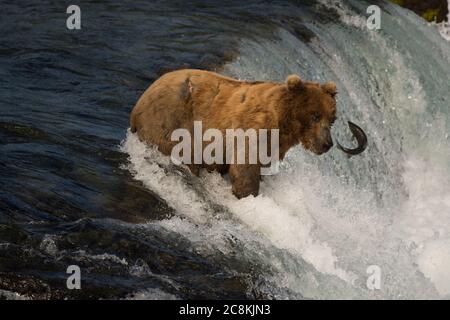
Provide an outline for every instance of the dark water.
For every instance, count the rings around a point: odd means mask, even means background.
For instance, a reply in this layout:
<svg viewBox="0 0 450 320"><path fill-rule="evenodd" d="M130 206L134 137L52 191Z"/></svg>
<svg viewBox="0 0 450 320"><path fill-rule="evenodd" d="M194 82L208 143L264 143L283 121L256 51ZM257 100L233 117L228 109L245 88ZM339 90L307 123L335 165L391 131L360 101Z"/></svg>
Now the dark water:
<svg viewBox="0 0 450 320"><path fill-rule="evenodd" d="M311 265L278 244L284 241L251 241L227 228L221 230L220 241L215 242L214 227L208 236L213 242L195 245L195 234L176 232L156 222L178 215L177 211L162 199L165 195L146 187L127 170L128 155L120 151L119 145L126 138L130 111L140 95L154 80L166 71L187 67L221 71L224 65L239 58L243 38L262 51L261 58L255 57L253 68L245 69L246 60L242 60L239 73L250 77L276 79L297 71L288 67L298 57L282 60L293 50L276 45L284 33L285 39L279 43L311 46L319 58L317 65L309 65L300 55L295 63L308 79L325 80L325 75L341 76L348 92L341 91L349 106L347 112L371 125L373 143L364 162L351 162L338 155L318 165L334 177L337 169L347 180L374 190L374 200L349 199L353 207L342 209L347 215L362 202L362 212L383 208L385 199L397 199L397 175L397 162L402 158L400 136L394 129L387 138L392 149L387 153L381 144L386 138L374 136L382 120L395 124L399 121L385 106L406 101L410 89L401 91L401 101L390 95L391 85L399 81L394 76L411 78L409 71L414 68L437 79L424 84L432 110L444 109L443 98L448 87L427 64L431 60L439 70L448 69L448 57L438 51L428 53L425 39L432 33L408 14L397 26L394 18L387 19L392 29L370 43L364 32L340 22L338 12L313 1L83 1L79 3L82 14L82 30L67 30L66 25L66 9L72 1L1 1L0 28L0 289L34 298L129 298L136 294L148 298L275 298L280 296L262 288L278 287L282 297L301 298L303 287L273 280L271 276L276 268L286 270L286 276L314 284L304 290L333 291L339 286L327 276L314 276ZM378 256L363 256L377 249L363 244L355 250L347 250L355 243L373 243L385 235L375 234L374 239L359 237L359 230L348 228L336 236L328 229L323 235L352 272L365 274L365 267L351 267ZM330 61L335 51L317 47L317 32L321 32L320 41L331 43L334 29L343 40L333 44L348 61L341 66ZM385 54L394 47L405 59L392 78L384 73ZM82 271L82 290L67 290L66 285L68 265L79 265ZM350 98L353 89L376 106L369 117L364 118L365 104L360 110ZM369 53L379 49L381 53L366 61L363 55L352 56L347 41ZM420 30L407 39L400 33L401 27ZM354 61L356 72L354 78L344 78ZM385 8L385 1L372 1L390 15L392 7ZM325 192L322 201L332 201L336 207L340 204ZM351 1L350 7L362 14L364 8ZM352 289L348 297L360 296L360 288ZM345 202L348 188L337 188ZM402 262L392 267L394 273L405 268ZM419 131L413 126L402 133L409 134ZM347 252L364 252L359 256L351 256ZM399 296L394 289L385 296ZM399 291L418 292L401 286ZM226 250L221 250L221 240L227 243ZM230 223L237 228L248 228L238 224ZM396 247L384 249L396 253ZM388 254L383 261L392 262ZM348 247L343 233L351 242ZM447 45L441 52L450 52ZM274 67L276 61L284 68ZM356 222L362 214L356 212Z"/></svg>

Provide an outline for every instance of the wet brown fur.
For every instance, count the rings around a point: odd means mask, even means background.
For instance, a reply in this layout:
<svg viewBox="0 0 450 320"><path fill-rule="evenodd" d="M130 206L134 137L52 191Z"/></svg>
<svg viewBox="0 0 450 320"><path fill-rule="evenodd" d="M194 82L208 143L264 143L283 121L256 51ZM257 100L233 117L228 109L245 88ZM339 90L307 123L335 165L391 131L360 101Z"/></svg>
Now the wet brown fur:
<svg viewBox="0 0 450 320"><path fill-rule="evenodd" d="M335 119L336 109L336 87L334 83L321 84L303 81L296 75L289 76L284 83L249 81L240 81L208 71L188 69L165 73L149 87L139 99L131 114L131 131L136 132L141 140L157 146L163 154L170 155L172 149L178 142L171 141L171 134L174 129L184 128L193 133L193 121L202 121L203 131L212 128L221 130L225 137L225 129L280 129L280 160L284 157L287 151L293 146L302 143L304 147L318 154L328 151L332 144L330 130ZM203 167L209 170L216 170L222 173L228 172L231 179L233 193L239 198L259 194L260 164L204 165L188 165L192 172L197 175L199 168ZM204 147L209 143L204 143Z"/></svg>

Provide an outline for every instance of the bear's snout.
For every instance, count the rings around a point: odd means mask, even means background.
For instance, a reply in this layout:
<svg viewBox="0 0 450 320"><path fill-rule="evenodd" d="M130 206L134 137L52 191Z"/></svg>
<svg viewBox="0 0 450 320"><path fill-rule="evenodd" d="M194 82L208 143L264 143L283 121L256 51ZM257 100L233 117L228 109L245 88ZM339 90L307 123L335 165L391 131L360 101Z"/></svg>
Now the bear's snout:
<svg viewBox="0 0 450 320"><path fill-rule="evenodd" d="M323 147L324 151L325 150L324 152L326 152L330 150L333 146L334 145L332 140L331 139L325 143Z"/></svg>
<svg viewBox="0 0 450 320"><path fill-rule="evenodd" d="M329 140L321 145L321 146L315 150L314 150L317 155L321 155L327 152L332 148L334 144L332 140ZM320 150L316 150L318 149Z"/></svg>

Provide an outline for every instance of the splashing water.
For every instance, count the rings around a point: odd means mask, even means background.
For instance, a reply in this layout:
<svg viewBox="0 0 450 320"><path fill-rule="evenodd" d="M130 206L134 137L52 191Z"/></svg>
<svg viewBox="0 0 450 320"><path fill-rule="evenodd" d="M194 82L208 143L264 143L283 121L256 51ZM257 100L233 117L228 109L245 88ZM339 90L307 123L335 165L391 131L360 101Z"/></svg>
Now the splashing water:
<svg viewBox="0 0 450 320"><path fill-rule="evenodd" d="M218 251L231 252L230 237L247 244L237 257L243 261L251 257L270 267L270 272L261 271L262 282L258 284L260 290L279 298L305 297L320 298L432 298L450 296L450 173L449 106L450 44L443 42L436 30L408 12L393 5L384 4L381 31L371 31L366 28L364 14L367 3L360 1L320 1L316 6L317 11L336 15L337 21L326 24L314 24L313 17L303 12L301 24L316 35L309 41L303 41L286 29L279 26L273 39L241 38L239 57L224 67L224 73L237 78L282 81L288 74L296 73L311 81L336 81L339 90L338 109L340 120L333 129L335 137L345 141L349 134L344 124L349 120L359 123L368 134L370 141L369 149L359 157L348 159L335 149L320 158L298 147L289 152L278 175L264 178L258 198L251 197L238 201L231 194L230 185L217 174L203 173L200 178L188 177L175 170L167 170L169 160L154 149L143 144L130 132L120 148L129 154L129 168L137 179L169 202L177 210L178 216L156 223L186 236L208 256ZM372 265L379 265L382 275L381 289L369 290L366 285L367 268Z"/></svg>
<svg viewBox="0 0 450 320"><path fill-rule="evenodd" d="M443 21L440 23L436 23L436 25L441 35L445 40L450 41L450 1L448 1L448 10L447 21Z"/></svg>

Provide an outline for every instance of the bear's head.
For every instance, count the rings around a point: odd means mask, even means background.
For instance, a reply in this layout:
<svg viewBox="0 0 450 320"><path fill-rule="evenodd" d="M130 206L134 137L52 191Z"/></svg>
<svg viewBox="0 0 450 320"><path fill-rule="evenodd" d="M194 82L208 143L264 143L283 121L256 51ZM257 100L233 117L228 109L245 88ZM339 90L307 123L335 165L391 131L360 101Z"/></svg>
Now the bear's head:
<svg viewBox="0 0 450 320"><path fill-rule="evenodd" d="M288 121L293 124L291 131L292 139L302 143L305 148L319 155L328 151L333 145L331 134L331 128L336 118L336 96L337 92L335 84L330 82L321 85L318 83L302 81L297 75L291 75L286 79L287 95Z"/></svg>

